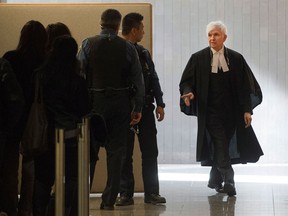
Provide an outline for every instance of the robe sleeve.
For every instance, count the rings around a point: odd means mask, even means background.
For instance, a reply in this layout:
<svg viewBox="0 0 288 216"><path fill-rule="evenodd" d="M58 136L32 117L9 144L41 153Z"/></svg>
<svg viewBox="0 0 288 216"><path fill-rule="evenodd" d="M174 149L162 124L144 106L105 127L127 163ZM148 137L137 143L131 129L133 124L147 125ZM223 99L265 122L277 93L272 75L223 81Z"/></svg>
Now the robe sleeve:
<svg viewBox="0 0 288 216"><path fill-rule="evenodd" d="M255 77L252 71L246 62L245 63L247 76L248 78L250 89L250 93L251 105L252 109L253 109L260 104L261 104L263 97L262 92L260 86Z"/></svg>
<svg viewBox="0 0 288 216"><path fill-rule="evenodd" d="M180 94L182 95L191 92L194 94L195 94L196 73L196 56L193 54L189 60L183 72L180 82L179 86Z"/></svg>
<svg viewBox="0 0 288 216"><path fill-rule="evenodd" d="M255 77L251 69L245 60L244 59L244 64L245 78L244 76L245 84L245 90L247 93L247 95L245 99L245 104L244 111L246 111L250 110L252 114L253 109L260 104L261 104L263 97L262 92L260 86Z"/></svg>

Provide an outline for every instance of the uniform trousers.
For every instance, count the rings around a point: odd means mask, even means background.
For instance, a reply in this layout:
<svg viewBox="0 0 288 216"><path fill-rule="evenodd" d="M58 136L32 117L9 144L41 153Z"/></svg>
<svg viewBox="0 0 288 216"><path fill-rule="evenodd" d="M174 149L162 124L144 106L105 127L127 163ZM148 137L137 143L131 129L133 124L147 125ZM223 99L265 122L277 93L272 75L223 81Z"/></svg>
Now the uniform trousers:
<svg viewBox="0 0 288 216"><path fill-rule="evenodd" d="M119 191L122 161L123 156L127 139L127 128L129 128L129 124L131 117L131 110L130 105L129 92L125 90L119 91L113 90L108 91L98 92L93 92L93 100L92 102L93 106L92 111L101 114L105 119L108 132L108 137L107 141L105 145L106 154L107 170L107 179L106 186L102 194L102 202L106 205L110 206L114 205ZM95 175L100 175L102 174L95 173Z"/></svg>
<svg viewBox="0 0 288 216"><path fill-rule="evenodd" d="M158 164L157 161L158 153L157 140L156 136L157 132L155 121L154 112L155 107L152 103L143 107L142 113L142 117L138 125L139 132L138 137L140 148L142 156L142 176L144 185L144 189L145 195L155 194L159 194ZM125 155L123 158L123 164L121 176L120 195L122 196L133 197L135 181L134 182L133 167L133 159L134 143L135 133L129 129Z"/></svg>

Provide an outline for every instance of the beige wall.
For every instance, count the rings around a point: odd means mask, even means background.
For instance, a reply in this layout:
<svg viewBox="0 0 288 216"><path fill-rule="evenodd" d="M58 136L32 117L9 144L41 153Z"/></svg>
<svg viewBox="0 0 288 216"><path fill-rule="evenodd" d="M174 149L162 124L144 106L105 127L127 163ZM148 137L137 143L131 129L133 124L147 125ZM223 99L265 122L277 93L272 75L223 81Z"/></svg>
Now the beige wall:
<svg viewBox="0 0 288 216"><path fill-rule="evenodd" d="M33 19L41 22L46 27L49 23L61 22L65 23L70 29L79 46L81 45L82 40L89 36L92 36L100 32L100 26L99 24L101 13L108 8L113 8L118 9L123 16L130 12L138 12L144 15L145 19L143 22L145 26L145 37L141 42L147 49L152 50L152 5L147 3L137 3L133 4L29 4L0 4L0 27L1 31L0 36L0 57L8 50L15 49L18 43L20 32L26 22ZM121 33L119 33L120 37Z"/></svg>

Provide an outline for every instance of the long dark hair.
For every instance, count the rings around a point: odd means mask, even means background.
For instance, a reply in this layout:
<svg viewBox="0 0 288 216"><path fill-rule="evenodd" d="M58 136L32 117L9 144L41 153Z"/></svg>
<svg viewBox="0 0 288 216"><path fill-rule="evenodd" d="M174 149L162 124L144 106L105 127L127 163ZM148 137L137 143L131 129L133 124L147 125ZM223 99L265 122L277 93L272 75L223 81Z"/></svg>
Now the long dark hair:
<svg viewBox="0 0 288 216"><path fill-rule="evenodd" d="M53 86L59 89L63 92L69 93L70 89L73 88L74 82L73 83L74 78L79 72L79 67L78 60L76 56L78 50L78 46L76 40L72 37L67 35L63 35L58 37L54 40L52 48L49 53L47 59L43 65L39 70L44 71L43 78L44 83L44 87L50 88Z"/></svg>
<svg viewBox="0 0 288 216"><path fill-rule="evenodd" d="M45 28L39 21L31 20L30 19L23 27L21 31L19 42L17 48L15 49L24 56L28 58L33 58L44 59L46 55L47 34Z"/></svg>
<svg viewBox="0 0 288 216"><path fill-rule="evenodd" d="M43 66L43 67L48 68L49 68L49 76L56 77L60 76L61 77L69 77L73 72L77 73L79 68L78 61L76 55L78 50L78 46L76 40L72 37L68 35L63 35L58 37L54 39L53 45L48 55L48 56L47 60Z"/></svg>
<svg viewBox="0 0 288 216"><path fill-rule="evenodd" d="M54 23L47 25L46 30L48 38L47 49L49 51L51 50L54 40L58 37L62 35L67 35L71 36L71 32L67 25L61 22L58 22Z"/></svg>

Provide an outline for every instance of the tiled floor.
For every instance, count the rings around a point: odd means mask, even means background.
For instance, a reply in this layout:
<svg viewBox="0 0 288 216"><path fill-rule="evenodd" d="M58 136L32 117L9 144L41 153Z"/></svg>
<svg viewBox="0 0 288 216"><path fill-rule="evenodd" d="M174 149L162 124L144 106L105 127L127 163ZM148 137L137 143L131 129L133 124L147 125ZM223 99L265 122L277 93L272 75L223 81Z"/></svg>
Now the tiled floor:
<svg viewBox="0 0 288 216"><path fill-rule="evenodd" d="M225 195L216 193L216 192L206 187L207 183L209 168L201 167L197 165L159 165L160 190L162 196L165 196L167 201L166 205L158 205L144 204L143 197L143 193L136 193L134 199L135 203L133 206L119 207L115 207L115 211L104 211L99 209L101 198L101 194L92 194L90 200L90 215L93 216L171 216L264 216L288 216L288 165L238 165L234 166L237 195L234 197L229 197Z"/></svg>

